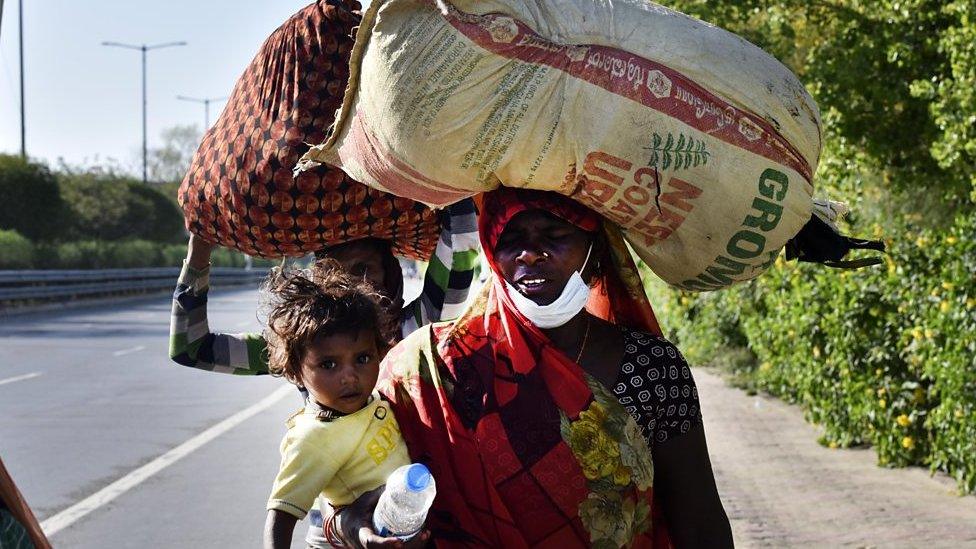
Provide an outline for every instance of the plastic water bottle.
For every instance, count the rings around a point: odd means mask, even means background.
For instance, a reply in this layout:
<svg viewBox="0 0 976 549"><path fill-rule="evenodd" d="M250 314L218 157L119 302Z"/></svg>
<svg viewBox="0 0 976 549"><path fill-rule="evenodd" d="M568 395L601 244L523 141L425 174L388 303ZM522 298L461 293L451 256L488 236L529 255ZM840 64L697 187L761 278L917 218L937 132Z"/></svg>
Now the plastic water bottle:
<svg viewBox="0 0 976 549"><path fill-rule="evenodd" d="M374 530L383 537L396 537L402 540L408 540L419 532L425 523L428 511L436 494L436 487L434 479L427 467L422 464L417 463L399 467L389 477L373 514Z"/></svg>

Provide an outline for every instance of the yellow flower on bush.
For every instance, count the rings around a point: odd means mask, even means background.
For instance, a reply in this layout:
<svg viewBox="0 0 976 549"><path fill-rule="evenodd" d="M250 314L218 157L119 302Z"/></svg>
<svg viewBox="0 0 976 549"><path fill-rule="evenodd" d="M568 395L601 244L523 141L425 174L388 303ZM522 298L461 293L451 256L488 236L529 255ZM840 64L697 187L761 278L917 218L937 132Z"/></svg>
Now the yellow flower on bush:
<svg viewBox="0 0 976 549"><path fill-rule="evenodd" d="M897 424L902 427L906 427L912 423L911 418L905 414L900 414L896 419Z"/></svg>
<svg viewBox="0 0 976 549"><path fill-rule="evenodd" d="M914 339L917 340L921 340L923 337L924 331L920 328L916 327L911 330L911 334Z"/></svg>
<svg viewBox="0 0 976 549"><path fill-rule="evenodd" d="M885 399L879 399L878 402L879 407L883 409L885 409L887 404Z"/></svg>
<svg viewBox="0 0 976 549"><path fill-rule="evenodd" d="M914 449L915 445L915 442L913 438L909 436L907 436L902 439L901 443L903 448L910 450Z"/></svg>
<svg viewBox="0 0 976 549"><path fill-rule="evenodd" d="M882 397L886 392L886 388L882 387L878 389L877 389L876 393L878 397Z"/></svg>
<svg viewBox="0 0 976 549"><path fill-rule="evenodd" d="M975 307L976 307L976 299L972 298L968 298L966 301L966 305L967 309L971 309Z"/></svg>
<svg viewBox="0 0 976 549"><path fill-rule="evenodd" d="M945 313L949 312L951 309L951 303L948 301L942 301L940 304L940 312Z"/></svg>
<svg viewBox="0 0 976 549"><path fill-rule="evenodd" d="M945 242L950 245L952 245L956 243L957 242L957 238L955 237L950 235L945 238Z"/></svg>
<svg viewBox="0 0 976 549"><path fill-rule="evenodd" d="M955 287L953 283L947 281L943 281L941 285L943 289L944 289L948 291L952 291Z"/></svg>
<svg viewBox="0 0 976 549"><path fill-rule="evenodd" d="M926 339L931 339L933 338L935 334L933 330L929 329L924 329L924 334Z"/></svg>
<svg viewBox="0 0 976 549"><path fill-rule="evenodd" d="M821 354L821 350L820 350L819 346L814 346L812 350L812 355L813 353L814 358L820 358Z"/></svg>

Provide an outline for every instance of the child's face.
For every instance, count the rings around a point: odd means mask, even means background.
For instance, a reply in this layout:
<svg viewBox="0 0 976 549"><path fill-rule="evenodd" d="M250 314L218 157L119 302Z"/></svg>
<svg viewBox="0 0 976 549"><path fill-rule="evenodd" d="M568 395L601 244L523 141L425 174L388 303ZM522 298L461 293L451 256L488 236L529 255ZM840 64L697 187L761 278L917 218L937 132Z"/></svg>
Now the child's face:
<svg viewBox="0 0 976 549"><path fill-rule="evenodd" d="M375 335L372 330L367 329L354 333L341 333L316 337L308 347L301 365L301 383L318 403L346 414L352 413L364 407L377 381L380 357Z"/></svg>

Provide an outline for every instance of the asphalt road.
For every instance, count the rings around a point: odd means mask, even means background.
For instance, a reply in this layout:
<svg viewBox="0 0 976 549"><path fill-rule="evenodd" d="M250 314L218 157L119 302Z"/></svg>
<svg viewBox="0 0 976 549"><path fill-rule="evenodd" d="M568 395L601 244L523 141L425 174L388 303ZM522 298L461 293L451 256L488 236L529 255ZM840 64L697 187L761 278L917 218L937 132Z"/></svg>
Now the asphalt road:
<svg viewBox="0 0 976 549"><path fill-rule="evenodd" d="M86 548L259 547L267 494L278 466L277 448L287 417L302 404L296 390L280 379L239 377L197 371L171 363L166 355L170 299L163 296L121 303L0 319L0 455L57 547ZM872 450L832 450L816 445L817 429L804 422L801 410L770 397L745 395L706 370L695 370L716 481L732 523L737 545L743 547L976 547L976 497L957 497L950 479L915 468L893 470L876 467ZM257 293L252 289L211 293L211 329L232 332L256 330ZM300 525L292 547L303 547L304 525Z"/></svg>
<svg viewBox="0 0 976 549"><path fill-rule="evenodd" d="M57 547L258 547L265 514L264 504L277 468L278 446L286 418L302 404L298 393L283 380L267 377L241 377L198 371L172 363L167 356L170 297L160 296L103 305L0 318L0 455L47 532L56 529L50 540ZM256 290L213 291L210 304L211 329L229 333L258 330ZM304 528L293 545L300 548Z"/></svg>

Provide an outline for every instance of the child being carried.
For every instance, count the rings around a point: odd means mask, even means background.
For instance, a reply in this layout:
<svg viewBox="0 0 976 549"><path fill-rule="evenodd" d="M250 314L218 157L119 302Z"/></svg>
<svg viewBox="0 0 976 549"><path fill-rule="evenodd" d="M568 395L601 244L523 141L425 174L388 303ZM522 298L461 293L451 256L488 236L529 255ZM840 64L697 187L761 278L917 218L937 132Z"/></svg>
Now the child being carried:
<svg viewBox="0 0 976 549"><path fill-rule="evenodd" d="M304 408L288 419L288 430L281 444L281 465L267 506L268 514L265 530L265 547L289 547L296 522L305 517L319 494L337 508L349 504L362 494L381 486L395 469L411 461L390 407L375 390L379 364L391 344L386 314L378 301L382 298L364 281L345 274L339 266L319 263L310 271L312 275L274 273L269 280L268 326L267 333L270 371L306 390L308 395Z"/></svg>

